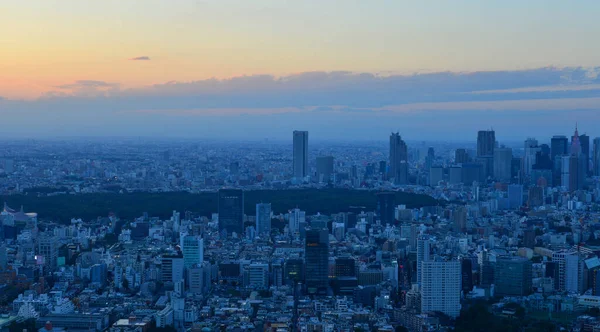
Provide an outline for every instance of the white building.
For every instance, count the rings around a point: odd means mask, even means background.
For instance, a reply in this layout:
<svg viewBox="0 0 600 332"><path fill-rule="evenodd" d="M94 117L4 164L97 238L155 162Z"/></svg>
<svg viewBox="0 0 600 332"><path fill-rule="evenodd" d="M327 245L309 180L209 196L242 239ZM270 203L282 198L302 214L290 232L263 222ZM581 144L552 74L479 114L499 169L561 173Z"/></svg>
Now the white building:
<svg viewBox="0 0 600 332"><path fill-rule="evenodd" d="M439 311L451 317L455 318L459 316L461 308L460 300L461 286L461 266L459 261L423 261L421 264L421 312L423 313Z"/></svg>

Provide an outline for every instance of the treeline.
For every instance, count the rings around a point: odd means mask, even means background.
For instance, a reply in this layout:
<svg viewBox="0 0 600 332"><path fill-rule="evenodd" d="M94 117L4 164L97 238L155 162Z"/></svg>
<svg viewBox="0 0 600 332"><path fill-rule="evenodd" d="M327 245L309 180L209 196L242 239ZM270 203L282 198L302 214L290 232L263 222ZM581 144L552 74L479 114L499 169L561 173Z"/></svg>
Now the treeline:
<svg viewBox="0 0 600 332"><path fill-rule="evenodd" d="M217 211L218 205L216 192L192 194L185 192L147 193L136 192L120 194L112 193L102 193L70 195L41 196L32 194L4 196L3 201L13 208L18 209L23 205L26 212L37 212L39 220L51 220L66 223L72 218L81 218L85 220L108 216L111 211L123 219L132 219L140 216L145 212L154 217L168 218L174 209L180 212L190 211L197 215L209 216ZM291 209L298 207L310 214L322 213L327 214L348 211L349 206L364 206L366 211L374 211L377 204L376 192L372 191L337 189L298 189L296 190L258 190L245 192L245 213L251 215L255 213L255 207L257 203L271 203L274 213L284 213ZM396 192L396 204L404 204L410 208L437 205L438 201L428 195Z"/></svg>

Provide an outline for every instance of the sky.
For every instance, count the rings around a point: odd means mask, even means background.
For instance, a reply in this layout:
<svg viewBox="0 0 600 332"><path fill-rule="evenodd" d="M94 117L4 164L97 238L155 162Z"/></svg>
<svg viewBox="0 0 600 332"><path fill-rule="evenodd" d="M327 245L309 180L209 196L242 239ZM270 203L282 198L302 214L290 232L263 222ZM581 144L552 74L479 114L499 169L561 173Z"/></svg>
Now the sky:
<svg viewBox="0 0 600 332"><path fill-rule="evenodd" d="M587 0L573 2L556 0L498 1L303 0L127 1L32 0L24 1L0 0L0 103L3 136L18 137L65 136L126 136L291 139L291 130L310 130L312 139L385 140L392 129L413 140L475 140L477 129L495 128L500 139L517 141L533 135L542 141L554 134L570 134L577 121L581 132L600 137L600 129L590 124L600 119L600 46L598 42L600 2Z"/></svg>

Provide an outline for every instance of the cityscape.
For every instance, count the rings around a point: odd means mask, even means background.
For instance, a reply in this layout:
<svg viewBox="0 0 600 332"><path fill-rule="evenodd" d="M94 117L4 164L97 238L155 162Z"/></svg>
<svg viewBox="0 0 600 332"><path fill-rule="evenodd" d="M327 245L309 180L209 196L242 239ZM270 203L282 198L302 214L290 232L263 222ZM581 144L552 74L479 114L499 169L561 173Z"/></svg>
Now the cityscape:
<svg viewBox="0 0 600 332"><path fill-rule="evenodd" d="M2 165L4 207L2 213L2 305L4 326L31 326L39 329L141 331L160 329L188 330L351 331L434 331L478 325L466 312L482 310L498 319L498 329L533 328L544 322L557 329L600 327L600 259L600 230L595 226L600 216L600 137L592 140L575 126L572 135L525 139L522 146L508 147L497 140L495 130L478 130L470 147L441 142L431 147L424 142L406 143L399 132L389 134L389 143L311 144L308 131L294 131L288 144L263 142L250 144L120 140L47 141L35 140L6 142ZM86 210L88 201L124 196L137 209L131 217L114 205L92 216ZM158 195L158 200L170 200L169 195L186 195L196 202L181 212L167 205L156 211L151 204L135 195ZM63 216L43 200L63 199L75 215ZM536 319L523 320L525 312ZM30 213L30 205L42 208ZM315 200L297 195L316 195Z"/></svg>
<svg viewBox="0 0 600 332"><path fill-rule="evenodd" d="M323 0L101 0L0 0L0 332L600 332L600 42L600 1L526 0L339 1Z"/></svg>

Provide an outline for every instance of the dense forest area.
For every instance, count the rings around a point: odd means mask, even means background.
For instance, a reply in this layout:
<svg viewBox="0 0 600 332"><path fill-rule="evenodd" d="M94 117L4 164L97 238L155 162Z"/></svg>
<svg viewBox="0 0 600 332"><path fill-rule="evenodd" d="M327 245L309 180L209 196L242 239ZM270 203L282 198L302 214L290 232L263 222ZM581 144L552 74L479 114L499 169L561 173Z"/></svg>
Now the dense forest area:
<svg viewBox="0 0 600 332"><path fill-rule="evenodd" d="M209 216L218 211L217 192L210 192L195 194L184 192L146 193L136 192L123 194L111 193L80 194L76 195L66 194L49 196L32 194L3 196L2 200L16 210L23 205L26 212L37 212L40 220L50 220L62 222L67 222L72 218L81 218L85 220L107 216L111 212L124 219L131 219L141 216L145 211L151 216L163 218L168 218L174 209L181 212L190 211L197 215ZM298 189L296 190L264 190L246 191L244 197L245 213L253 215L257 203L271 203L274 213L284 213L291 209L298 207L310 214L322 213L327 214L348 211L350 206L364 206L366 211L375 211L377 200L375 191L336 189ZM404 204L410 208L437 205L438 201L427 195L401 192L397 192L395 204Z"/></svg>

